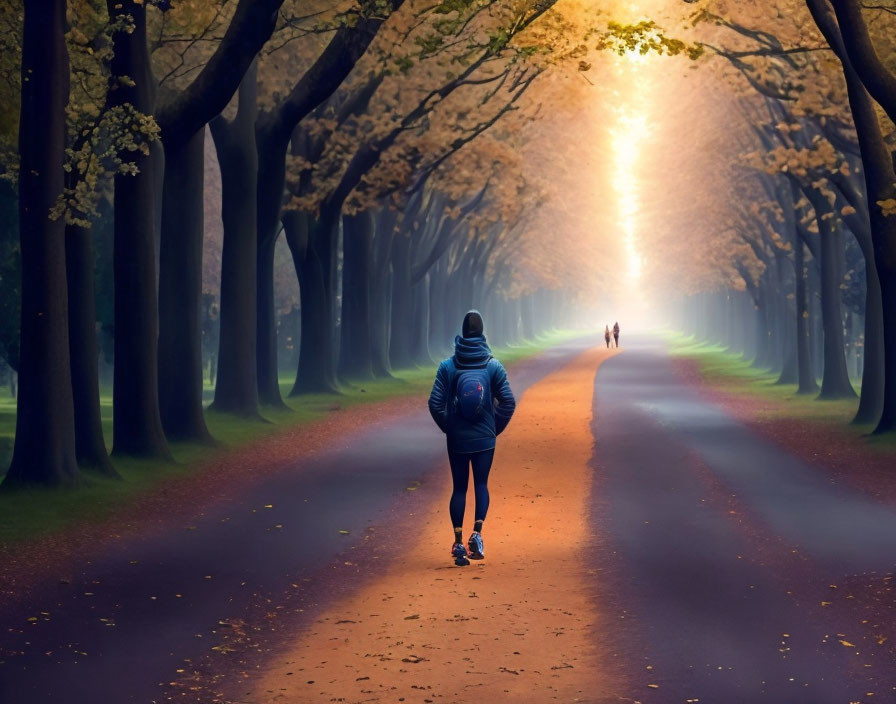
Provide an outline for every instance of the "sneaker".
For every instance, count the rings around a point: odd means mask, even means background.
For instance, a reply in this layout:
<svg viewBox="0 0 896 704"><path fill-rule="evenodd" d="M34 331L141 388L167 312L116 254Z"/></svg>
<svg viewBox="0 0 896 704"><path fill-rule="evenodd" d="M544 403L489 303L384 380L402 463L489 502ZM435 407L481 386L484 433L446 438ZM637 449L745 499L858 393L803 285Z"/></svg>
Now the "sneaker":
<svg viewBox="0 0 896 704"><path fill-rule="evenodd" d="M480 532L473 532L470 537L468 543L470 560L471 559L479 560L484 559L484 544Z"/></svg>
<svg viewBox="0 0 896 704"><path fill-rule="evenodd" d="M465 566L470 564L467 554L467 550L462 543L454 543L452 547L451 553L455 560L455 564L458 566Z"/></svg>

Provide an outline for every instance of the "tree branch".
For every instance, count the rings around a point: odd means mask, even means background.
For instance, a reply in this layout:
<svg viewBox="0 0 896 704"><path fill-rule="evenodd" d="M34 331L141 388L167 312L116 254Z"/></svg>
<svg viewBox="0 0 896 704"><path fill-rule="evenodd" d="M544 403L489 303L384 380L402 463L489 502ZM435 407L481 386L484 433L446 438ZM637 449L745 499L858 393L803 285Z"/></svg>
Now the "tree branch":
<svg viewBox="0 0 896 704"><path fill-rule="evenodd" d="M284 0L240 0L225 34L213 55L187 89L176 94L157 108L155 118L160 127L163 142L167 148L181 146L213 118L222 111L236 91L247 69L274 30L278 12Z"/></svg>
<svg viewBox="0 0 896 704"><path fill-rule="evenodd" d="M845 50L853 67L871 96L879 103L892 121L896 123L896 75L887 68L877 54L862 13L860 3L856 0L830 0L835 12Z"/></svg>

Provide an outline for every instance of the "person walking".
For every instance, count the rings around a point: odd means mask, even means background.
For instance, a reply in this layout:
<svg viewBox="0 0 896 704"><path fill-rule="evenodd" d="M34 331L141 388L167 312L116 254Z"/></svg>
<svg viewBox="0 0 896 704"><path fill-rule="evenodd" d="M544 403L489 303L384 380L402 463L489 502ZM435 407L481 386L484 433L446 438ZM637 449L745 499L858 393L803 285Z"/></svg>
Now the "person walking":
<svg viewBox="0 0 896 704"><path fill-rule="evenodd" d="M620 329L618 321L614 323L613 330L613 335L615 342L616 349L619 347L619 339Z"/></svg>
<svg viewBox="0 0 896 704"><path fill-rule="evenodd" d="M508 425L515 409L515 400L503 365L494 358L486 341L481 313L471 309L463 319L461 335L456 336L454 356L440 362L428 404L432 418L446 436L453 487L449 508L453 531L451 554L458 566L469 565L469 559L484 559L482 529L489 505L488 479L494 455L497 437ZM467 490L471 468L473 476L475 507L473 531L465 548L462 539Z"/></svg>
<svg viewBox="0 0 896 704"><path fill-rule="evenodd" d="M607 348L611 347L610 346L611 333L608 325L606 326L605 327L605 333L604 335Z"/></svg>

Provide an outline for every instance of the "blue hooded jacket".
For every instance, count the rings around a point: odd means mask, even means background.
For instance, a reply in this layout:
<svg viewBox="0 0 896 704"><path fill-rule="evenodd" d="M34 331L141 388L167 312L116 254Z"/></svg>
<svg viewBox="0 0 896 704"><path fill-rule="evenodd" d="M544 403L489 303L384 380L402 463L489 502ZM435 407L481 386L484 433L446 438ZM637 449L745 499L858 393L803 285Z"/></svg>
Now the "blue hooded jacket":
<svg viewBox="0 0 896 704"><path fill-rule="evenodd" d="M471 453L494 449L497 435L505 429L515 409L515 400L508 382L506 371L500 362L492 357L484 336L474 336L467 338L456 336L454 356L440 363L429 400L429 410L435 422L446 435L448 452ZM484 367L490 379L490 396L493 402L486 405L483 414L472 422L454 411L450 397L453 379L458 370Z"/></svg>

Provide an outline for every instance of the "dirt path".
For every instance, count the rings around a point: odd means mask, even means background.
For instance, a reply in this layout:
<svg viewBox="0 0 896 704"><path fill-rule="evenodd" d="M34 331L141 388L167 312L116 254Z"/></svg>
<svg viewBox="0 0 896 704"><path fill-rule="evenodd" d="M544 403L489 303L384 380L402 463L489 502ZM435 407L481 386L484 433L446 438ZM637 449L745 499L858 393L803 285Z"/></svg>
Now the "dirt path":
<svg viewBox="0 0 896 704"><path fill-rule="evenodd" d="M607 411L593 425L596 443L592 521L605 544L593 556L611 590L612 631L622 659L632 667L631 698L647 702L711 702L794 704L871 704L896 698L893 591L886 576L896 561L896 509L848 487L831 483L828 471L794 455L752 431L722 407L706 400L676 369L660 339L630 337L625 352L601 367L596 379L596 398Z"/></svg>
<svg viewBox="0 0 896 704"><path fill-rule="evenodd" d="M336 413L296 433L289 432L227 456L203 475L217 476L220 485L202 491L202 478L182 497L156 496L152 507L118 528L107 524L64 541L48 554L45 550L21 551L16 566L20 579L12 585L0 577L0 702L91 704L105 700L116 704L176 701L185 704L207 704L224 700L218 693L255 672L284 642L313 622L331 602L354 591L396 560L389 531L408 517L427 510L442 489L444 453L439 434L425 410L425 397ZM566 342L511 366L509 374L518 394L593 346L593 337ZM241 471L252 476L230 483L232 476Z"/></svg>
<svg viewBox="0 0 896 704"><path fill-rule="evenodd" d="M686 701L787 704L872 704L896 697L895 508L843 485L832 484L828 471L770 442L700 394L676 369L660 340L631 337L620 356L594 347L594 340L565 344L513 369L510 377L521 400L517 416L499 445L491 483L493 501L485 531L487 560L458 569L450 561L449 480L442 442L422 405L399 417L339 433L340 442L205 507L187 522L174 517L165 528L87 558L78 571L33 581L11 609L0 609L0 702L92 704L96 701L261 704L280 702L563 702L669 704Z"/></svg>
<svg viewBox="0 0 896 704"><path fill-rule="evenodd" d="M483 534L486 541L486 560L455 568L448 555L451 540L447 509L450 490L446 467L444 490L414 533L388 537L404 555L382 575L352 595L333 604L296 642L281 653L255 687L238 697L239 702L412 702L509 701L512 696L523 701L600 701L609 677L596 635L602 617L587 586L594 579L585 559L590 536L587 518L593 441L591 432L593 381L597 366L614 353L595 347L540 381L523 395L511 426L500 440L490 483L492 503ZM471 524L472 496L468 497L467 522Z"/></svg>
<svg viewBox="0 0 896 704"><path fill-rule="evenodd" d="M831 482L858 489L883 503L896 504L896 474L893 470L896 459L892 450L875 438L859 433L842 418L808 421L794 415L786 400L773 400L755 393L750 381L741 381L742 387L734 387L731 379L725 379L724 386L704 376L698 360L689 358L676 358L672 361L677 372L705 398L724 407L728 412L749 428L807 462L826 469L831 476Z"/></svg>

